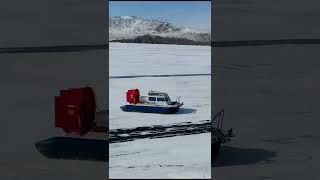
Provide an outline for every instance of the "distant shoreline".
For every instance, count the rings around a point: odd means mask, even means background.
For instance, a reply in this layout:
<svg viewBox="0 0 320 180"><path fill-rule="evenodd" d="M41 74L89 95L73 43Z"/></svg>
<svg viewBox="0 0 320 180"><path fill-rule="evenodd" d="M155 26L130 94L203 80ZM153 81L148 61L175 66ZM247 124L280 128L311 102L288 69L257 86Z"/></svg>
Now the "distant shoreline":
<svg viewBox="0 0 320 180"><path fill-rule="evenodd" d="M136 43L155 44L166 44L183 45L195 45L208 46L212 45L210 41L206 42L202 41L195 41L183 38L165 37L153 35L142 35L144 36L139 36L135 38L131 39L120 39L108 41L111 42L130 43Z"/></svg>

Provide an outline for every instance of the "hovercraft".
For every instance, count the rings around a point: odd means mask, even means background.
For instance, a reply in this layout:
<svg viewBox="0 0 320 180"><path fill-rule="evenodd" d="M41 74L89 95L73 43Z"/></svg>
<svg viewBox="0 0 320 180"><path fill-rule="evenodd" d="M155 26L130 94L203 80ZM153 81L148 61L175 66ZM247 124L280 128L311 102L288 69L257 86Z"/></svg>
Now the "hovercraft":
<svg viewBox="0 0 320 180"><path fill-rule="evenodd" d="M180 102L180 97L178 97L176 101L171 101L171 100L167 93L163 92L155 91L150 90L147 96L140 96L140 93L138 89L131 89L126 92L127 102L127 104L120 107L123 111L128 112L134 112L151 113L170 114L178 112L180 107L184 104Z"/></svg>

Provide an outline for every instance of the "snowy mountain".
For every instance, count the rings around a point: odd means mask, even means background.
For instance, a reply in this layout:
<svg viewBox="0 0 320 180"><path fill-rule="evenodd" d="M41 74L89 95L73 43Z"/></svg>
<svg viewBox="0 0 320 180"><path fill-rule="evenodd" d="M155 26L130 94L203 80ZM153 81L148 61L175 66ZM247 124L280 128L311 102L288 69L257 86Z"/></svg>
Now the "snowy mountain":
<svg viewBox="0 0 320 180"><path fill-rule="evenodd" d="M174 38L184 39L201 42L210 42L210 33L202 32L185 27L180 27L172 24L168 22L156 20L149 20L138 17L132 16L116 16L109 18L109 40L111 41L115 40L128 39L134 39L138 37L147 35Z"/></svg>

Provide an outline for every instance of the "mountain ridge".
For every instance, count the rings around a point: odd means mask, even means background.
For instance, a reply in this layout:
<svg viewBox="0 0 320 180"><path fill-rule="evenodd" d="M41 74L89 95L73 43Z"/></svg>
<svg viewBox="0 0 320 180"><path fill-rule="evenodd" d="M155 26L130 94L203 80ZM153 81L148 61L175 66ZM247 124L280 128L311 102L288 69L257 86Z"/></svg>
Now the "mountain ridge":
<svg viewBox="0 0 320 180"><path fill-rule="evenodd" d="M134 16L115 16L109 18L109 40L118 42L125 41L133 41L138 42L138 38L140 43L145 43L145 39L146 37L151 44L150 40L155 40L159 43L164 44L175 42L175 44L187 43L196 44L207 44L211 42L211 37L209 33L200 31L185 27L175 25L170 22L150 19L145 19L140 17Z"/></svg>

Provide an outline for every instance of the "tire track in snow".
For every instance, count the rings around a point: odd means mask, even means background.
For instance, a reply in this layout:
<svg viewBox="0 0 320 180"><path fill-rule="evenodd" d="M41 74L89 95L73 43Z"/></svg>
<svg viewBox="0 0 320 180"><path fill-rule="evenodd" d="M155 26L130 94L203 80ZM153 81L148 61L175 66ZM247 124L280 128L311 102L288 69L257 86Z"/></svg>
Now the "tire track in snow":
<svg viewBox="0 0 320 180"><path fill-rule="evenodd" d="M194 123L188 122L180 123L169 125L158 125L147 127L140 127L128 129L121 129L109 130L109 143L118 143L122 142L133 141L137 139L143 139L150 138L148 139L160 138L164 138L178 136L197 134L206 133L210 133L212 130L212 124L211 120L203 120L198 123Z"/></svg>

